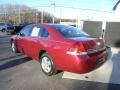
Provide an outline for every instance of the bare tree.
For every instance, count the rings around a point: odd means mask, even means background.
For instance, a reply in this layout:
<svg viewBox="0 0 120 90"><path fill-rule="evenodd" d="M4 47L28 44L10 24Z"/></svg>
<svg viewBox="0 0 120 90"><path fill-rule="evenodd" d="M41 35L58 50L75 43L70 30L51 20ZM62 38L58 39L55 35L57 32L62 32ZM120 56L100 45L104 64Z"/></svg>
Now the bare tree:
<svg viewBox="0 0 120 90"><path fill-rule="evenodd" d="M40 23L41 19L41 11L40 11L37 9L29 7L25 5L20 5L6 4L3 5L2 3L0 6L0 22L6 22L11 23L15 25L17 25L23 23L37 23L35 22ZM47 12L42 12L44 13L43 16L44 14L43 18L44 18L43 22L46 23L51 23L52 21L53 14L52 16L51 14ZM55 21L57 21L57 18L55 18Z"/></svg>

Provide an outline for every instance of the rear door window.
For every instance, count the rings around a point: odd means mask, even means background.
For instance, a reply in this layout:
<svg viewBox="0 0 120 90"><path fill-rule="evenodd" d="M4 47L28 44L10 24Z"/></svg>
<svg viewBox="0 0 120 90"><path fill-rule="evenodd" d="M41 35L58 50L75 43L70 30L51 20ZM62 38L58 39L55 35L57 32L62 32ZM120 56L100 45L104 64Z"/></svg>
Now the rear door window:
<svg viewBox="0 0 120 90"><path fill-rule="evenodd" d="M40 27L40 29L39 36L42 37L48 37L49 35L49 33L46 28L42 27Z"/></svg>
<svg viewBox="0 0 120 90"><path fill-rule="evenodd" d="M39 33L41 29L39 27L35 26L32 30L31 35L32 36L34 37L39 36Z"/></svg>
<svg viewBox="0 0 120 90"><path fill-rule="evenodd" d="M31 32L30 36L35 37L48 37L49 35L48 31L43 27L41 26L37 27L39 26L34 26Z"/></svg>

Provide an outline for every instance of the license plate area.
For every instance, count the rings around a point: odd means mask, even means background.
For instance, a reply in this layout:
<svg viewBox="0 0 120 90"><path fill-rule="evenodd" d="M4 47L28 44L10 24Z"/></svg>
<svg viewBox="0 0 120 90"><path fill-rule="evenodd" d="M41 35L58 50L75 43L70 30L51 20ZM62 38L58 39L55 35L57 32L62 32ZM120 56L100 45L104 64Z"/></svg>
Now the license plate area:
<svg viewBox="0 0 120 90"><path fill-rule="evenodd" d="M98 66L104 63L104 62L103 58L99 58L96 63L97 65Z"/></svg>

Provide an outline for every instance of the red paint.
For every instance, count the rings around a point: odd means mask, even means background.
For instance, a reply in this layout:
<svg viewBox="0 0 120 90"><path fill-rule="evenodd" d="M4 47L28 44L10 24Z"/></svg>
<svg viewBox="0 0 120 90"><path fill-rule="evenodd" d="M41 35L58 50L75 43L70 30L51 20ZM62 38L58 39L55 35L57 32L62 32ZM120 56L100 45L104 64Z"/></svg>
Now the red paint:
<svg viewBox="0 0 120 90"><path fill-rule="evenodd" d="M50 54L53 59L57 69L60 70L73 72L78 73L86 73L91 71L94 70L102 65L107 59L107 54L105 45L103 40L101 39L89 37L70 38L66 38L61 35L57 30L50 25L46 24L39 24L36 26L41 26L45 27L48 31L50 35L48 38L34 37L29 36L25 37L22 37L18 35L13 36L12 39L17 43L15 43L20 52L22 52L29 56L30 57L34 59L39 60L39 53L42 51L40 50L44 50ZM88 50L90 51L95 50L102 49L100 48L104 48L104 49L97 52L80 55L81 52L88 52ZM76 52L77 55L66 54L69 52ZM101 45L97 45L98 41Z"/></svg>

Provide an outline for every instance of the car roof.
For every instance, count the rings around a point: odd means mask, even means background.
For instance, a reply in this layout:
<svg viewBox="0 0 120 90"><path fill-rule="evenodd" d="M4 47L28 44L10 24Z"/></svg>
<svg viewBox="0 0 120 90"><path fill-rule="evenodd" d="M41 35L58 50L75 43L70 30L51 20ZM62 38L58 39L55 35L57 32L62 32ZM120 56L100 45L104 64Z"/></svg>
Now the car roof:
<svg viewBox="0 0 120 90"><path fill-rule="evenodd" d="M46 23L41 23L43 24L39 23L37 24L30 24L28 25L39 26L53 26L51 27L58 26L72 26L70 25L66 25L60 24L56 23L58 24Z"/></svg>

